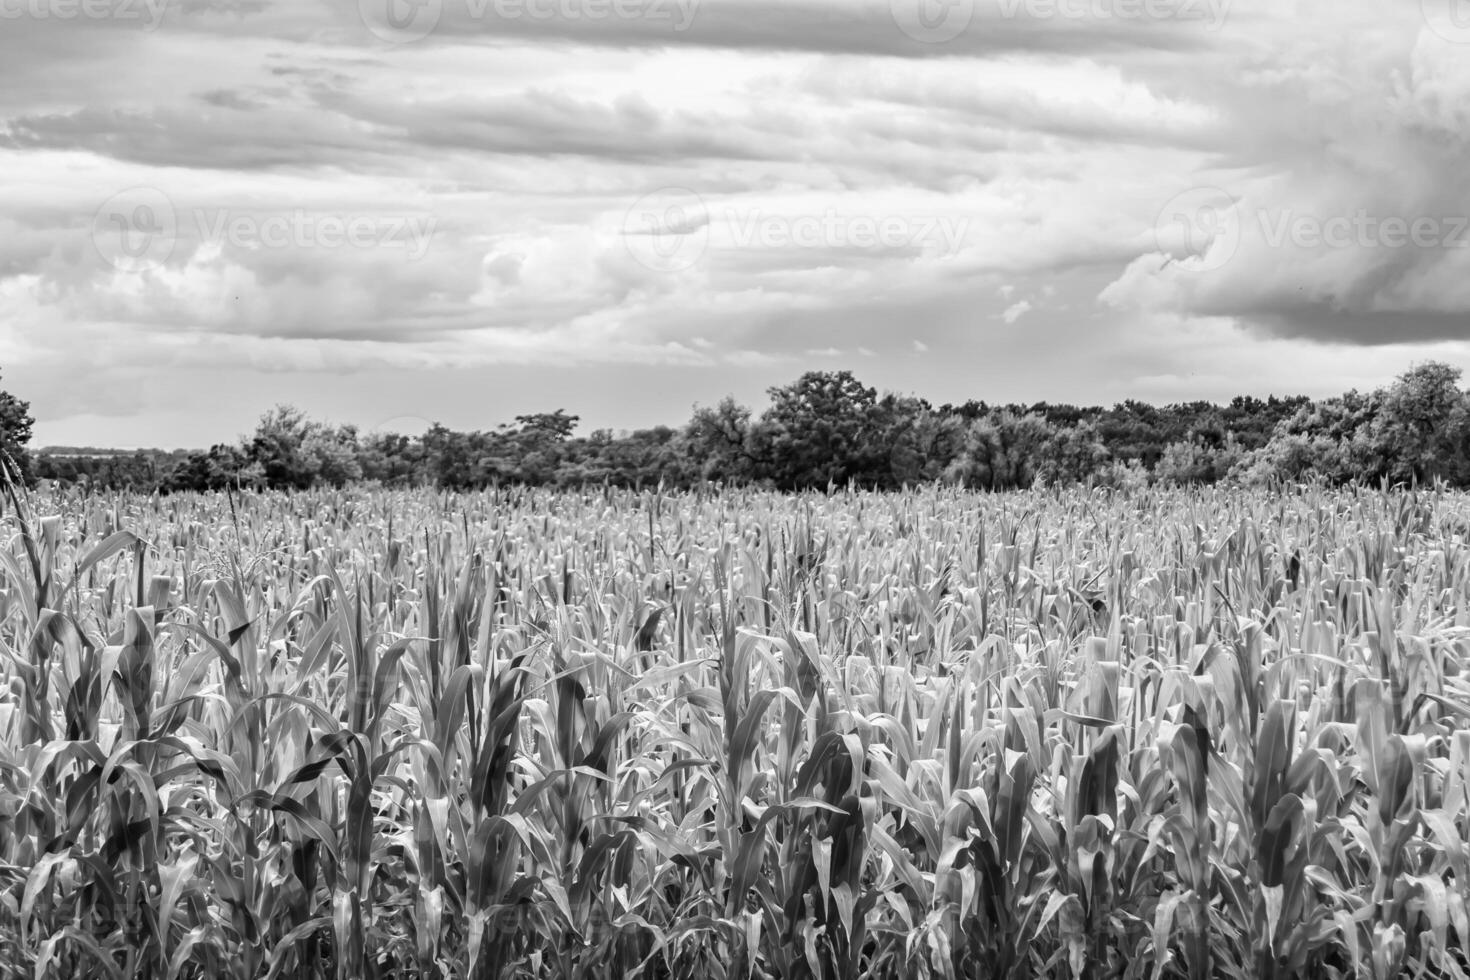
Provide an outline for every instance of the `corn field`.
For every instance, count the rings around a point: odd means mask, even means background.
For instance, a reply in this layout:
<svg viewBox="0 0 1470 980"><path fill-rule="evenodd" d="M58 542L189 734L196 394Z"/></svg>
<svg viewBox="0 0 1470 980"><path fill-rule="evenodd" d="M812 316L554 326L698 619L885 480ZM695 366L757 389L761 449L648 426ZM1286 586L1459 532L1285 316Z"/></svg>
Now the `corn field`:
<svg viewBox="0 0 1470 980"><path fill-rule="evenodd" d="M1470 973L1470 497L1306 489L1280 494L1175 490L813 495L370 491L250 496L108 497L61 491L7 499L0 566L0 978L415 978L1286 977L1463 977Z"/></svg>

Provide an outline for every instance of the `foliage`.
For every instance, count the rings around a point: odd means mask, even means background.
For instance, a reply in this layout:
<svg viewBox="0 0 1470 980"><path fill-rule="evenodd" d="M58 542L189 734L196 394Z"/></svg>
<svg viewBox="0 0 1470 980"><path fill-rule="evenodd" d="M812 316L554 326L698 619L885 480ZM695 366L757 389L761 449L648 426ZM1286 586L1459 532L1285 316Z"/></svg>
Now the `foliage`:
<svg viewBox="0 0 1470 980"><path fill-rule="evenodd" d="M334 428L310 419L296 407L281 405L264 415L246 449L247 465L244 469L248 479L272 488L305 489L317 486L341 487L361 479L362 467L359 458L359 442L356 429L350 426Z"/></svg>
<svg viewBox="0 0 1470 980"><path fill-rule="evenodd" d="M766 460L766 474L777 488L790 490L811 487L844 486L851 482L870 486L884 477L886 468L885 420L875 389L863 385L848 371L834 372L809 372L790 385L770 389L771 404L754 430L753 439Z"/></svg>
<svg viewBox="0 0 1470 980"><path fill-rule="evenodd" d="M1386 389L1320 400L1240 397L1223 406L1200 401L1162 407L1128 400L1110 409L1054 404L992 406L976 401L936 408L920 397L878 392L847 371L806 373L791 384L770 389L770 405L759 414L728 396L712 406L696 406L687 424L616 434L604 429L577 436L578 417L561 410L521 415L511 424L480 431L455 431L438 424L418 438L378 432L363 437L351 426L328 426L287 405L275 408L237 447L216 446L206 453L71 451L40 454L35 469L40 478L97 488L172 492L249 486L300 490L367 482L385 486L472 490L511 485L570 488L592 486L690 488L708 483L795 491L839 487L896 490L944 481L994 491L1042 485L1120 486L1149 481L1177 485L1228 483L1265 486L1301 481L1408 485L1436 482L1470 488L1470 399L1459 388L1459 371L1433 362L1414 367Z"/></svg>
<svg viewBox="0 0 1470 980"><path fill-rule="evenodd" d="M1470 442L1470 427L1467 423L1467 399L1459 388L1460 370L1447 365L1431 362L1415 366L1390 387L1371 429L1371 438L1386 462L1385 476L1393 483L1426 482L1441 479L1463 484L1470 472L1465 451Z"/></svg>
<svg viewBox="0 0 1470 980"><path fill-rule="evenodd" d="M762 470L762 462L751 443L751 411L727 395L714 407L696 407L683 433L683 443L693 458L700 462L699 478L706 480L739 483L751 482Z"/></svg>
<svg viewBox="0 0 1470 980"><path fill-rule="evenodd" d="M1239 471L1248 483L1319 478L1338 485L1359 480L1405 484L1443 480L1465 486L1470 477L1467 467L1467 396L1456 387L1460 372L1445 365L1431 363L1412 368L1387 389L1364 394L1355 391L1303 407L1279 425L1270 442L1240 461Z"/></svg>
<svg viewBox="0 0 1470 980"><path fill-rule="evenodd" d="M993 490L1003 490L1029 487L1036 481L1042 457L1055 437L1055 431L1038 413L1019 416L1004 411L982 417L970 424L963 447L946 472L946 479L966 487Z"/></svg>
<svg viewBox="0 0 1470 980"><path fill-rule="evenodd" d="M1222 481L1241 464L1244 455L1232 434L1218 444L1212 445L1200 436L1187 440L1170 444L1165 450L1154 470L1154 479L1160 483L1175 485L1213 484Z"/></svg>
<svg viewBox="0 0 1470 980"><path fill-rule="evenodd" d="M34 471L28 446L31 439L34 420L30 413L29 404L6 391L0 391L0 461L6 461L14 467L13 477L18 477L23 484L29 485L34 482Z"/></svg>

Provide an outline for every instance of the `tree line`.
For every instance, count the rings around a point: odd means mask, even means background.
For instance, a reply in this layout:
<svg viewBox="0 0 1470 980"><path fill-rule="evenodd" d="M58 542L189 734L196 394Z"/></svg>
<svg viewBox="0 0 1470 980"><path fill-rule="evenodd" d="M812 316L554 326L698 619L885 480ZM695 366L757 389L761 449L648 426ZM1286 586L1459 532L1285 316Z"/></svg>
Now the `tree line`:
<svg viewBox="0 0 1470 980"><path fill-rule="evenodd" d="M576 435L579 418L562 410L522 416L489 431L456 431L437 424L421 435L374 432L314 420L295 407L279 406L266 413L249 436L202 451L113 452L83 449L25 452L31 425L26 404L0 392L0 444L27 479L83 484L100 489L172 492L251 488L299 489L360 484L469 490L504 485L673 487L718 483L796 490L854 485L885 490L939 481L989 491L1068 483L1111 485L1236 483L1255 485L1306 479L1470 486L1470 396L1460 388L1460 370L1433 361L1414 367L1383 389L1323 399L1238 397L1223 405L1202 401L1160 406L1129 400L1108 408L1046 403L993 405L980 401L935 406L920 397L878 392L848 372L808 372L790 384L769 389L770 406L758 414L731 398L696 408L684 426Z"/></svg>

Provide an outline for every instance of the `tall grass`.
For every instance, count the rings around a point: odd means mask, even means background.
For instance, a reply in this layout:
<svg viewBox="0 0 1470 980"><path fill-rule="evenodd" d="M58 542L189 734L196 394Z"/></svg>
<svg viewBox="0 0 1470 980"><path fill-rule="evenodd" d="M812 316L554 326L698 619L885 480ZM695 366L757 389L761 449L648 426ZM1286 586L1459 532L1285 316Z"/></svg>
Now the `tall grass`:
<svg viewBox="0 0 1470 980"><path fill-rule="evenodd" d="M0 977L647 978L1466 976L1470 922L1470 499L1455 495L1038 492L988 497L933 490L900 495L411 494L382 492L222 498L43 495L7 503L0 558Z"/></svg>

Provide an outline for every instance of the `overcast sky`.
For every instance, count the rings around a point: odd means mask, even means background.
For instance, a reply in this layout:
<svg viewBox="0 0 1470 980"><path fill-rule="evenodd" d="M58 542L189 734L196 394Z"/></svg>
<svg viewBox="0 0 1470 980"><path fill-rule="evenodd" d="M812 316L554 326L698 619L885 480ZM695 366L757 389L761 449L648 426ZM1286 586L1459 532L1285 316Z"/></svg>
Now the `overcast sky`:
<svg viewBox="0 0 1470 980"><path fill-rule="evenodd" d="M0 0L0 385L33 403L37 445L194 446L233 440L278 401L363 428L492 427L521 413L567 408L589 428L675 424L729 392L751 405L804 370L850 368L869 384L944 401L1225 399L1237 393L1328 394L1383 384L1418 359L1470 362L1470 2L1461 0L442 0Z"/></svg>

